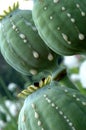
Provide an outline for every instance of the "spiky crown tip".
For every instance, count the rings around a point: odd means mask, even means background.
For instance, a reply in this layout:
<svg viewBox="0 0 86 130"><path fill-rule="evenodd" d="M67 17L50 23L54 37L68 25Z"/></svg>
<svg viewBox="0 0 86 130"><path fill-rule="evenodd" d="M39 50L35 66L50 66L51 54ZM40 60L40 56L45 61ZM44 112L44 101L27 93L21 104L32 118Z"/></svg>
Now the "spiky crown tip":
<svg viewBox="0 0 86 130"><path fill-rule="evenodd" d="M16 2L16 4L15 2L11 8L9 5L8 10L4 10L3 12L4 13L0 15L0 20L1 20L8 15L15 10L19 8L19 2Z"/></svg>
<svg viewBox="0 0 86 130"><path fill-rule="evenodd" d="M18 94L17 97L24 98L25 98L39 89L46 86L46 85L50 84L50 83L52 80L52 76L49 75L49 76L44 79L45 80L40 80L38 84L38 86L32 85L29 86Z"/></svg>

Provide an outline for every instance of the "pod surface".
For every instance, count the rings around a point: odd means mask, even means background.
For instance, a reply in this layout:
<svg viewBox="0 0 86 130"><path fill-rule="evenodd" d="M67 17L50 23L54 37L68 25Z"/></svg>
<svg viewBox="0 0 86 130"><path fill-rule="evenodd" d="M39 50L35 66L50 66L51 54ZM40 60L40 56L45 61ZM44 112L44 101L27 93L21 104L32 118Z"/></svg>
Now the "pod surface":
<svg viewBox="0 0 86 130"><path fill-rule="evenodd" d="M54 52L49 49L43 41L38 34L38 32L34 24L32 17L32 12L29 10L24 10L16 9L11 13L1 20L0 33L0 46L1 52L7 62L14 68L18 71L22 73L23 74L29 75L36 74L39 72L50 69L51 70L55 67L58 61L58 57L60 57L60 56L55 54Z"/></svg>
<svg viewBox="0 0 86 130"><path fill-rule="evenodd" d="M38 30L41 37L50 48L57 53L63 55L67 55L82 54L86 53L86 0L69 0L71 1L65 0L34 0L33 14L33 18L36 26Z"/></svg>
<svg viewBox="0 0 86 130"><path fill-rule="evenodd" d="M61 87L56 83L52 82L51 84L44 87L33 93L29 96L27 97L21 110L19 114L18 125L18 130L53 130L85 130L86 128L86 97L82 95L77 91L66 87Z"/></svg>

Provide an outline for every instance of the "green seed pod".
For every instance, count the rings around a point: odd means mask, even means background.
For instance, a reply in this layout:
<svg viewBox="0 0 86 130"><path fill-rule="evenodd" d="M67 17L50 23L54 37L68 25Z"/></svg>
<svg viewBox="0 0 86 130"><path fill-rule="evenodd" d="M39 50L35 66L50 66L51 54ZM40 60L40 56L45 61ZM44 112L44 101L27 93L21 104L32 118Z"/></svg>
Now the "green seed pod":
<svg viewBox="0 0 86 130"><path fill-rule="evenodd" d="M86 53L86 0L69 0L71 1L65 0L34 0L33 14L33 18L36 26L41 37L50 48L57 53L63 55L67 55L82 54Z"/></svg>
<svg viewBox="0 0 86 130"><path fill-rule="evenodd" d="M49 77L43 81L40 82L42 82L41 85L37 86L31 86L22 92L21 93L19 96L24 96L30 94L25 100L24 104L19 114L18 123L18 130L86 130L86 97L83 95L78 91L70 88L64 87L60 87L57 82L50 81L50 77ZM35 91L34 93L32 92ZM40 88L41 87L43 88ZM38 89L39 88L41 89Z"/></svg>
<svg viewBox="0 0 86 130"><path fill-rule="evenodd" d="M0 46L1 52L6 61L15 69L23 74L29 75L36 74L39 72L46 70L51 70L51 72L56 65L57 64L58 66L58 58L60 58L60 56L56 54L47 47L47 46L40 37L39 38L38 32L34 24L32 17L32 11L28 10L22 10L18 9L18 4L14 4L13 8L9 7L8 13L7 11L4 11L5 14L4 15L0 15L1 20L0 33Z"/></svg>

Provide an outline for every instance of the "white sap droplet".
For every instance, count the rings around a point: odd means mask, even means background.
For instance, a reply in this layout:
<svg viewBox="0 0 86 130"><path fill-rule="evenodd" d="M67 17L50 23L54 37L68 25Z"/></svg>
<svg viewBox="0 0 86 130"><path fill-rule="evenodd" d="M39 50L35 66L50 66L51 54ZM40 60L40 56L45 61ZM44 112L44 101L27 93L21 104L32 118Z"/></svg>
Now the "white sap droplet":
<svg viewBox="0 0 86 130"><path fill-rule="evenodd" d="M38 121L38 126L41 126L42 123L40 122L42 121Z"/></svg>
<svg viewBox="0 0 86 130"><path fill-rule="evenodd" d="M21 33L18 35L23 39L25 39L25 35Z"/></svg>
<svg viewBox="0 0 86 130"><path fill-rule="evenodd" d="M51 101L52 100L48 99L48 103L51 103Z"/></svg>
<svg viewBox="0 0 86 130"><path fill-rule="evenodd" d="M71 41L68 41L68 44L71 44Z"/></svg>
<svg viewBox="0 0 86 130"><path fill-rule="evenodd" d="M15 30L17 33L18 29L18 28L16 28Z"/></svg>
<svg viewBox="0 0 86 130"><path fill-rule="evenodd" d="M80 41L81 40L84 40L85 36L84 35L80 33L79 36Z"/></svg>
<svg viewBox="0 0 86 130"><path fill-rule="evenodd" d="M22 120L22 122L25 122L25 118L26 120L25 115L23 115Z"/></svg>
<svg viewBox="0 0 86 130"><path fill-rule="evenodd" d="M66 34L62 33L62 35L65 41L68 41L68 36Z"/></svg>
<svg viewBox="0 0 86 130"><path fill-rule="evenodd" d="M34 58L39 58L39 56L38 52L34 51L33 50L33 54Z"/></svg>
<svg viewBox="0 0 86 130"><path fill-rule="evenodd" d="M62 7L62 11L65 11L65 7Z"/></svg>
<svg viewBox="0 0 86 130"><path fill-rule="evenodd" d="M58 3L60 1L58 0L53 0L54 3Z"/></svg>
<svg viewBox="0 0 86 130"><path fill-rule="evenodd" d="M60 29L60 27L57 27L58 32Z"/></svg>
<svg viewBox="0 0 86 130"><path fill-rule="evenodd" d="M72 129L72 130L76 130L73 126Z"/></svg>
<svg viewBox="0 0 86 130"><path fill-rule="evenodd" d="M71 22L74 23L75 23L75 19L73 18L71 18Z"/></svg>
<svg viewBox="0 0 86 130"><path fill-rule="evenodd" d="M47 10L47 7L45 5L44 10Z"/></svg>
<svg viewBox="0 0 86 130"><path fill-rule="evenodd" d="M24 39L23 42L26 43L27 43L27 39Z"/></svg>
<svg viewBox="0 0 86 130"><path fill-rule="evenodd" d="M73 95L74 99L76 96L74 93Z"/></svg>
<svg viewBox="0 0 86 130"><path fill-rule="evenodd" d="M54 17L50 16L50 20L54 19L52 18Z"/></svg>
<svg viewBox="0 0 86 130"><path fill-rule="evenodd" d="M44 97L46 97L48 96L44 94Z"/></svg>
<svg viewBox="0 0 86 130"><path fill-rule="evenodd" d="M35 109L35 104L31 104L32 108Z"/></svg>
<svg viewBox="0 0 86 130"><path fill-rule="evenodd" d="M56 108L57 109L58 109L57 105Z"/></svg>
<svg viewBox="0 0 86 130"><path fill-rule="evenodd" d="M38 119L39 117L39 115L36 111L35 113L35 118Z"/></svg>
<svg viewBox="0 0 86 130"><path fill-rule="evenodd" d="M73 125L72 122L69 122L69 126L72 126Z"/></svg>
<svg viewBox="0 0 86 130"><path fill-rule="evenodd" d="M81 15L84 16L85 16L85 12L81 12Z"/></svg>
<svg viewBox="0 0 86 130"><path fill-rule="evenodd" d="M16 29L16 26L14 25L11 27L14 29Z"/></svg>
<svg viewBox="0 0 86 130"><path fill-rule="evenodd" d="M54 106L55 108L55 104L54 103L51 104L53 108Z"/></svg>
<svg viewBox="0 0 86 130"><path fill-rule="evenodd" d="M65 92L68 92L67 88L66 90L65 88Z"/></svg>
<svg viewBox="0 0 86 130"><path fill-rule="evenodd" d="M81 6L78 4L76 4L76 7L79 8Z"/></svg>
<svg viewBox="0 0 86 130"><path fill-rule="evenodd" d="M80 99L78 98L75 99L78 101L80 101Z"/></svg>
<svg viewBox="0 0 86 130"><path fill-rule="evenodd" d="M36 75L37 73L38 72L34 69L31 69L30 72L32 75Z"/></svg>
<svg viewBox="0 0 86 130"><path fill-rule="evenodd" d="M70 12L69 14L68 12L67 15L70 19L71 15Z"/></svg>
<svg viewBox="0 0 86 130"><path fill-rule="evenodd" d="M65 120L68 122L69 122L69 119Z"/></svg>
<svg viewBox="0 0 86 130"><path fill-rule="evenodd" d="M52 61L54 57L53 56L50 52L48 55L48 60L51 61Z"/></svg>
<svg viewBox="0 0 86 130"><path fill-rule="evenodd" d="M68 116L64 116L64 119L68 118L66 117Z"/></svg>
<svg viewBox="0 0 86 130"><path fill-rule="evenodd" d="M63 115L63 112L61 111L58 112L60 113L58 114Z"/></svg>
<svg viewBox="0 0 86 130"><path fill-rule="evenodd" d="M82 102L82 105L86 106L86 102Z"/></svg>

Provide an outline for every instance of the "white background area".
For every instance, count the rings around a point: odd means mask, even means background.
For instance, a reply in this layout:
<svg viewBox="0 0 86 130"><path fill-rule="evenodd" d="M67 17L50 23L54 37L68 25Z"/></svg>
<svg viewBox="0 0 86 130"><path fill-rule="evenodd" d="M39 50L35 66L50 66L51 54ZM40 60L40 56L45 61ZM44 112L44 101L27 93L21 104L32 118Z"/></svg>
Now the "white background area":
<svg viewBox="0 0 86 130"><path fill-rule="evenodd" d="M18 1L20 6L18 7L21 9L32 9L33 5L33 4L32 0L4 0L0 0L0 14L4 13L3 12L3 10L7 10L9 6L12 6L14 2L15 3Z"/></svg>

